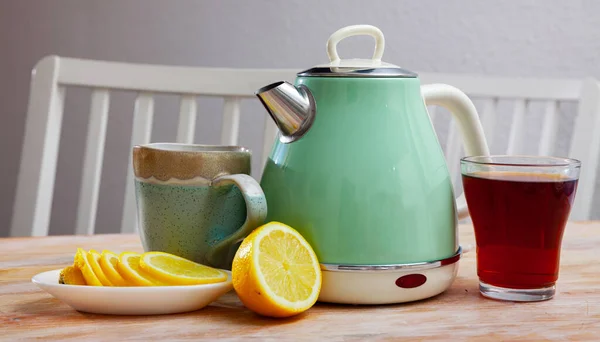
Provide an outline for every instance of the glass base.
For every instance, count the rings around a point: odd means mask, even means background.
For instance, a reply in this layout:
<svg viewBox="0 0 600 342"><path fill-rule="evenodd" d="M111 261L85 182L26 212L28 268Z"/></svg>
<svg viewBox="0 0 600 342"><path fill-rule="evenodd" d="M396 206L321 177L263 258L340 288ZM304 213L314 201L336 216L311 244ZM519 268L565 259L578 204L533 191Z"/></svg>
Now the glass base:
<svg viewBox="0 0 600 342"><path fill-rule="evenodd" d="M508 301L525 302L530 302L548 300L554 297L556 290L556 286L554 285L547 287L536 289L516 289L493 286L480 281L479 286L480 293L484 296L493 299Z"/></svg>

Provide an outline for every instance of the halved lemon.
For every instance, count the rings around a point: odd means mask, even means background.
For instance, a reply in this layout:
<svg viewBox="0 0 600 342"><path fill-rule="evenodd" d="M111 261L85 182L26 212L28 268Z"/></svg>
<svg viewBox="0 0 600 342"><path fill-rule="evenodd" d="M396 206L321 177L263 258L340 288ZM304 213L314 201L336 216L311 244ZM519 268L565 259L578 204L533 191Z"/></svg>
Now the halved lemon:
<svg viewBox="0 0 600 342"><path fill-rule="evenodd" d="M119 273L117 269L117 265L119 261L118 255L112 252L107 250L103 250L100 256L99 260L99 264L108 280L115 286L127 286L128 284L126 280Z"/></svg>
<svg viewBox="0 0 600 342"><path fill-rule="evenodd" d="M92 267L90 264L87 252L81 248L78 248L75 257L75 264L81 271L87 285L94 286L103 286L103 285L94 272Z"/></svg>
<svg viewBox="0 0 600 342"><path fill-rule="evenodd" d="M140 267L145 271L160 280L173 285L184 285L205 284L222 282L227 280L227 274L220 270L204 265L192 261L169 253L161 252L146 252L141 256L140 263Z"/></svg>
<svg viewBox="0 0 600 342"><path fill-rule="evenodd" d="M140 268L139 262L140 260L140 254L132 252L124 252L119 255L119 261L117 265L117 269L124 279L125 279L130 283L137 286L150 286L167 285L162 282L156 279L152 276Z"/></svg>
<svg viewBox="0 0 600 342"><path fill-rule="evenodd" d="M305 311L314 305L318 298L322 281L322 275L317 257L310 245L296 230L282 223L276 222L270 222L254 230L241 244L235 256L232 267L232 277L234 289L245 306L259 314L272 317L289 317Z"/></svg>
<svg viewBox="0 0 600 342"><path fill-rule="evenodd" d="M101 267L99 263L100 255L98 252L92 249L88 252L86 257L87 257L89 263L94 273L99 280L103 286L113 286L112 282L108 279Z"/></svg>

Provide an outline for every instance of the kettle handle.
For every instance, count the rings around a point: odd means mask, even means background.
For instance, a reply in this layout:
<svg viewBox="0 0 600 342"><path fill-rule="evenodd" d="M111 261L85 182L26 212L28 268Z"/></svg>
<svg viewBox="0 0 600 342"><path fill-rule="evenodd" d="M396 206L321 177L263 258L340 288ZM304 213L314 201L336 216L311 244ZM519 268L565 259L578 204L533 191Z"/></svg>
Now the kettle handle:
<svg viewBox="0 0 600 342"><path fill-rule="evenodd" d="M421 92L426 105L436 105L441 106L449 110L452 114L458 125L463 141L465 152L467 156L490 155L486 139L474 105L467 95L458 89L452 86L444 84L429 84L421 86ZM469 214L465 198L463 193L457 199L457 211L459 220L466 218Z"/></svg>
<svg viewBox="0 0 600 342"><path fill-rule="evenodd" d="M372 60L376 62L381 62L385 46L385 40L382 31L377 27L370 25L353 25L344 27L338 30L331 35L327 42L327 52L330 62L335 63L341 61L337 51L337 44L342 40L350 36L363 35L371 35L375 40L375 47Z"/></svg>

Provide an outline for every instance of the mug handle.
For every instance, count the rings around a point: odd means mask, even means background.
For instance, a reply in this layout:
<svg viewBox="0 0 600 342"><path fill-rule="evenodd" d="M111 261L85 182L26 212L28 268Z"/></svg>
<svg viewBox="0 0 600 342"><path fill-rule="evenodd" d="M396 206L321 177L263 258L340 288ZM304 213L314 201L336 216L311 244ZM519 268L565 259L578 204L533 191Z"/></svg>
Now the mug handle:
<svg viewBox="0 0 600 342"><path fill-rule="evenodd" d="M458 89L452 86L444 84L430 84L421 86L421 92L426 105L436 105L444 107L450 111L457 123L461 134L466 155L468 156L489 155L489 150L483 130L474 105L467 95ZM457 205L457 213L459 221L469 216L466 200L463 193L456 199Z"/></svg>
<svg viewBox="0 0 600 342"><path fill-rule="evenodd" d="M231 245L243 239L248 235L256 228L263 224L266 218L267 212L267 205L264 193L257 181L251 176L244 174L236 174L232 175L224 175L213 179L212 186L217 187L231 185L236 185L240 190L244 198L246 206L246 219L243 225L233 233L210 248L207 252L206 257L208 261L214 265L219 265L218 258L222 253L227 252Z"/></svg>

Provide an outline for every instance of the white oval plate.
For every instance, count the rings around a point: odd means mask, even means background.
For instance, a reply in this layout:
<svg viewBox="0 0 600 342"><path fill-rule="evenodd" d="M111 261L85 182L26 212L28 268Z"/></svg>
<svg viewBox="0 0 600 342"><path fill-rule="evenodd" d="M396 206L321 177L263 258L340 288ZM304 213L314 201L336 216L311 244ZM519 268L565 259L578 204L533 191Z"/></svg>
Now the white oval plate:
<svg viewBox="0 0 600 342"><path fill-rule="evenodd" d="M61 269L36 274L31 281L50 294L78 311L102 314L127 315L150 315L179 313L193 311L201 309L232 289L231 271L222 270L228 274L228 279L224 282L212 284L177 286L162 286L110 287L71 285L59 284L58 281Z"/></svg>

